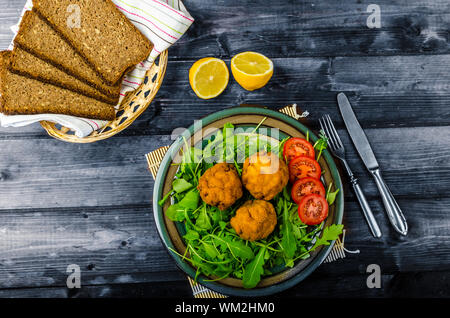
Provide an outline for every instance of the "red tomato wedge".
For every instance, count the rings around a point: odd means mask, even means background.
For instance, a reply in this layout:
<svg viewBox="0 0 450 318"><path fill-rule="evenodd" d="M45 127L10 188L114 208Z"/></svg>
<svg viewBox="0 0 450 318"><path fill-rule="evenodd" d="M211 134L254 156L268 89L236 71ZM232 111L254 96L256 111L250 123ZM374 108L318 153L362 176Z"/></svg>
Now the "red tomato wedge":
<svg viewBox="0 0 450 318"><path fill-rule="evenodd" d="M309 194L300 201L298 209L298 213L299 217L304 224L309 225L315 225L319 224L327 218L328 214L328 204L325 198L317 194Z"/></svg>
<svg viewBox="0 0 450 318"><path fill-rule="evenodd" d="M290 181L294 182L298 179L309 177L315 178L316 179L320 179L321 173L321 169L319 163L315 160L311 158L305 156L297 157L290 161L289 165L289 169Z"/></svg>
<svg viewBox="0 0 450 318"><path fill-rule="evenodd" d="M294 137L287 140L284 145L283 149L283 153L284 157L288 162L295 158L300 156L304 156L309 157L313 159L315 158L315 152L313 146L307 140L298 137Z"/></svg>
<svg viewBox="0 0 450 318"><path fill-rule="evenodd" d="M325 189L321 181L314 178L308 177L304 178L298 180L293 184L291 192L291 197L295 203L299 204L303 197L310 194L317 194L325 198L326 193Z"/></svg>

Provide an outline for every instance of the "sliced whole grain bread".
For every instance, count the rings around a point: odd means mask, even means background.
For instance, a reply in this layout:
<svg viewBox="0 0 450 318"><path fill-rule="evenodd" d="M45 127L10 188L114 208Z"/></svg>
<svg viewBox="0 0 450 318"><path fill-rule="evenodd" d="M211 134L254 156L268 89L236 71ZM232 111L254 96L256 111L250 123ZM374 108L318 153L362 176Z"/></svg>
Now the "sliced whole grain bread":
<svg viewBox="0 0 450 318"><path fill-rule="evenodd" d="M112 85L118 82L125 72L148 57L153 46L151 42L141 33L115 5L111 0L33 0L33 6L90 64L105 81ZM74 15L77 11L74 7L79 8L80 17L79 24L74 22Z"/></svg>
<svg viewBox="0 0 450 318"><path fill-rule="evenodd" d="M119 94L114 98L103 94L91 86L66 73L53 65L16 46L11 53L10 62L10 67L13 72L49 83L58 86L72 90L79 93L113 105L117 104L119 100Z"/></svg>
<svg viewBox="0 0 450 318"><path fill-rule="evenodd" d="M2 99L3 91L2 91L4 76L5 72L2 72L2 65L4 65L4 59L9 60L10 55L10 51L1 51L0 54L0 113L4 112L3 111L3 97Z"/></svg>
<svg viewBox="0 0 450 318"><path fill-rule="evenodd" d="M2 107L1 112L7 115L30 114L40 114L45 113L64 114L93 119L112 120L115 118L115 111L114 107L110 105L63 88L46 83L17 74L13 73L9 70L9 65L10 51L0 52L1 103Z"/></svg>
<svg viewBox="0 0 450 318"><path fill-rule="evenodd" d="M119 98L120 90L120 82L112 86L107 84L72 47L69 43L68 43L41 17L35 11L27 11L24 15L20 24L19 31L14 40L15 45L49 63L82 81L93 86L101 92L113 99Z"/></svg>

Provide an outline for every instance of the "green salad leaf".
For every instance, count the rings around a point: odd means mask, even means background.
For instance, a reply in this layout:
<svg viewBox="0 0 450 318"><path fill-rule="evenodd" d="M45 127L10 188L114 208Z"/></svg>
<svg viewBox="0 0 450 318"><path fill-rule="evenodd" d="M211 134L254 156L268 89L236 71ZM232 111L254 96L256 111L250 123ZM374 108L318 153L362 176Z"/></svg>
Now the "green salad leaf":
<svg viewBox="0 0 450 318"><path fill-rule="evenodd" d="M238 257L244 259L251 259L255 256L251 248L240 241L233 241L228 238L221 238L217 236L213 235L211 235L218 244L225 246L228 248L234 257Z"/></svg>
<svg viewBox="0 0 450 318"><path fill-rule="evenodd" d="M212 228L212 226L210 218L207 212L206 203L205 205L204 203L203 208L200 209L200 213L198 217L197 218L195 225L200 228L204 230L208 230Z"/></svg>
<svg viewBox="0 0 450 318"><path fill-rule="evenodd" d="M178 204L180 207L192 210L196 209L198 205L200 195L199 194L198 190L194 189L194 190L188 192L181 200Z"/></svg>
<svg viewBox="0 0 450 318"><path fill-rule="evenodd" d="M263 275L264 271L263 266L265 261L265 257L266 247L261 247L258 253L254 259L246 266L244 270L243 281L243 286L246 288L254 288L258 284L261 279L261 275Z"/></svg>
<svg viewBox="0 0 450 318"><path fill-rule="evenodd" d="M192 188L193 186L192 184L187 181L183 179L175 179L172 184L173 190L178 193L181 193Z"/></svg>
<svg viewBox="0 0 450 318"><path fill-rule="evenodd" d="M310 251L310 252L323 245L329 245L330 241L334 241L335 240L342 234L343 226L342 224L333 224L329 226L324 228L323 231L322 236L318 238L317 239Z"/></svg>
<svg viewBox="0 0 450 318"><path fill-rule="evenodd" d="M330 184L327 189L326 195L326 199L329 205L332 205L335 201L336 198L339 191L339 189L333 192L331 192L331 188L333 183L330 183Z"/></svg>
<svg viewBox="0 0 450 318"><path fill-rule="evenodd" d="M328 144L328 139L324 131L322 130L320 130L319 134L319 138L315 143L313 146L315 149L319 151L319 153L316 160L319 161L320 158L323 151L324 150L327 148Z"/></svg>
<svg viewBox="0 0 450 318"><path fill-rule="evenodd" d="M285 255L289 260L293 257L297 249L297 243L295 240L295 236L293 232L293 227L289 215L290 212L287 206L286 200L283 200L284 204L283 211L283 223L281 229L282 239L280 243L282 249L283 249Z"/></svg>
<svg viewBox="0 0 450 318"><path fill-rule="evenodd" d="M332 205L335 201L336 198L339 191L339 189L338 189L334 192L328 192L326 196L326 199L329 205Z"/></svg>
<svg viewBox="0 0 450 318"><path fill-rule="evenodd" d="M183 208L178 204L173 204L166 210L166 214L169 219L173 221L177 221L180 222L185 220L185 208Z"/></svg>

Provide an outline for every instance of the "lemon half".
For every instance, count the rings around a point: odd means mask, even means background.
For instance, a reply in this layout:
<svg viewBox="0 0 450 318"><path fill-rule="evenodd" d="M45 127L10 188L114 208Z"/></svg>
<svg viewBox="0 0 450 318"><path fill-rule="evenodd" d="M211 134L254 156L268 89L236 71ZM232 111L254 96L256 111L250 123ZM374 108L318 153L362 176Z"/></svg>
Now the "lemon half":
<svg viewBox="0 0 450 318"><path fill-rule="evenodd" d="M271 60L265 56L259 53L248 51L250 52L243 52L236 55L231 59L231 68L233 76L238 83L245 89L250 91L264 87L273 75L273 64Z"/></svg>
<svg viewBox="0 0 450 318"><path fill-rule="evenodd" d="M217 58L208 57L199 60L195 62L189 71L189 81L193 90L198 97L204 99L210 99L216 97L222 93L227 86L229 79L229 71L224 61Z"/></svg>

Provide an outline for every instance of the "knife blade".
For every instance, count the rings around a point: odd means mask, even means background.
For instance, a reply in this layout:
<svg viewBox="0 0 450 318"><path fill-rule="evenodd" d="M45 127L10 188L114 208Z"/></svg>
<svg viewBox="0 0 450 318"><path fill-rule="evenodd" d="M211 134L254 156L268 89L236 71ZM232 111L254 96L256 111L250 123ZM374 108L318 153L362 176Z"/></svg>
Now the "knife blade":
<svg viewBox="0 0 450 318"><path fill-rule="evenodd" d="M365 133L364 132L357 119L350 104L348 99L344 93L339 93L337 97L340 111L343 118L348 131L353 142L358 152L366 167L370 170L379 168L377 160L375 156Z"/></svg>
<svg viewBox="0 0 450 318"><path fill-rule="evenodd" d="M337 97L338 105L346 127L358 153L366 167L373 176L381 196L390 222L396 231L403 235L406 235L408 231L408 226L405 218L400 208L391 192L382 177L380 171L378 162L374 154L366 135L359 123L348 99L344 93L339 93Z"/></svg>

